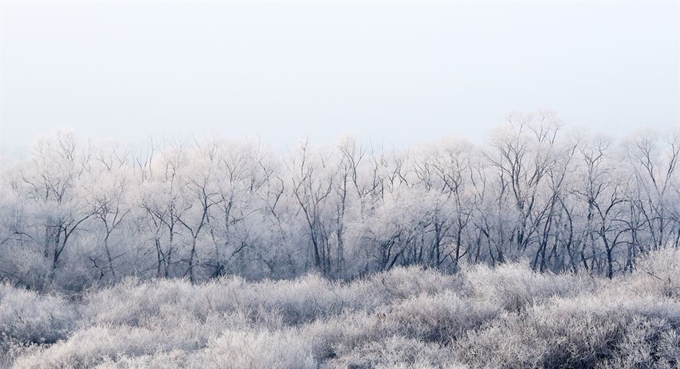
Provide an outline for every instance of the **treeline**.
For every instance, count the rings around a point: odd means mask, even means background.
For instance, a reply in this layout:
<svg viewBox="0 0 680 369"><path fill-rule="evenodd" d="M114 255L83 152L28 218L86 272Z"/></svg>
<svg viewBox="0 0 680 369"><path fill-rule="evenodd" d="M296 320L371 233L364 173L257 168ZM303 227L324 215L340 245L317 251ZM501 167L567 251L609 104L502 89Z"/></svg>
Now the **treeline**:
<svg viewBox="0 0 680 369"><path fill-rule="evenodd" d="M0 186L0 278L38 290L52 289L77 290L96 284L110 284L130 275L140 278L188 277L192 282L233 274L249 279L298 277L311 271L333 279L348 279L401 266L417 265L455 272L461 263L495 264L524 259L535 271L572 271L611 276L633 270L637 256L659 248L680 246L680 131L666 133L644 132L617 144L607 137L565 130L554 112L509 115L507 124L492 131L488 145L480 146L464 140L450 139L406 149L389 147L354 138L343 138L333 147L315 147L307 140L282 154L257 141L233 141L214 136L205 139L179 138L133 147L107 142L85 142L68 131L58 131L37 142L26 159L4 166Z"/></svg>

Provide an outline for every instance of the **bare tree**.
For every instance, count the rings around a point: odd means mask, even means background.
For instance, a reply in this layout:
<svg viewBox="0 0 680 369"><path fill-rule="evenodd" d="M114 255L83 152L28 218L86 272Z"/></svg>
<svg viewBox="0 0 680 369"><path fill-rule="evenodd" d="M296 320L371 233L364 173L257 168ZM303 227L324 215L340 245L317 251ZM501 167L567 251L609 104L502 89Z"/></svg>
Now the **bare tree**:
<svg viewBox="0 0 680 369"><path fill-rule="evenodd" d="M70 241L85 222L96 214L89 208L80 195L81 187L81 177L90 159L89 153L81 148L80 144L72 133L68 131L57 131L53 136L40 140L35 146L32 159L29 166L22 171L21 176L26 195L39 209L41 224L44 233L41 237L35 234L29 237L43 246L43 254L50 264L45 280L44 288L50 287L60 263L62 256Z"/></svg>
<svg viewBox="0 0 680 369"><path fill-rule="evenodd" d="M673 133L661 144L657 133L648 131L634 137L624 145L625 152L624 156L636 181L635 191L631 199L641 218L647 226L650 238L651 247L656 250L669 244L677 247L680 236L677 219L672 215L674 202L672 199L674 186L677 186L679 176L677 169L680 159L680 130Z"/></svg>
<svg viewBox="0 0 680 369"><path fill-rule="evenodd" d="M332 254L330 241L333 231L331 222L327 215L331 205L331 199L337 178L337 167L331 162L332 158L328 153L316 152L310 147L309 141L303 141L295 153L291 156L287 165L290 177L292 192L299 206L308 229L310 239L312 263L314 269L318 270L325 275L331 275Z"/></svg>
<svg viewBox="0 0 680 369"><path fill-rule="evenodd" d="M114 283L117 279L114 264L114 260L123 255L125 251L119 250L115 256L111 249L111 239L113 234L121 225L131 210L126 202L126 198L129 185L125 176L120 171L112 173L113 168L107 167L106 172L101 172L96 174L99 180L95 181L91 181L88 191L88 199L95 215L95 219L101 222L104 228L103 243L108 271L111 273L111 279ZM100 271L100 279L104 277L105 271ZM97 265L96 260L92 261Z"/></svg>
<svg viewBox="0 0 680 369"><path fill-rule="evenodd" d="M548 212L553 204L548 197L544 196L548 174L553 170L558 163L556 151L558 147L558 134L562 123L552 111L541 111L537 114L516 114L508 116L509 126L496 131L492 139L492 147L496 150L486 156L492 167L498 171L498 178L500 190L499 195L503 196L508 195L514 205L513 210L516 214L517 219L512 226L512 237L511 241L519 254L523 254L536 238Z"/></svg>
<svg viewBox="0 0 680 369"><path fill-rule="evenodd" d="M148 215L147 219L152 236L157 258L157 268L156 277L170 277L171 268L177 260L173 261L173 255L180 249L176 239L180 232L181 224L179 220L191 206L186 200L185 194L187 183L181 172L187 164L187 153L189 141L180 139L170 143L170 147L157 162L152 163L152 167L156 167L150 180L143 183L139 201L141 207Z"/></svg>

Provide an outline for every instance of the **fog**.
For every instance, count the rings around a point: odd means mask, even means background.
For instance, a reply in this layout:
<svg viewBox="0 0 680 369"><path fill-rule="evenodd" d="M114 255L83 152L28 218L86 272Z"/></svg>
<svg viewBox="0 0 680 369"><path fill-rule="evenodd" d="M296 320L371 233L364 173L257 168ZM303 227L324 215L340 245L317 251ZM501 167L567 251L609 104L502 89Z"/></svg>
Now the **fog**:
<svg viewBox="0 0 680 369"><path fill-rule="evenodd" d="M73 127L79 135L138 142L154 135L190 134L200 136L214 132L229 137L257 136L281 148L308 137L320 144L331 143L341 135L354 134L404 146L450 135L485 141L490 127L503 122L507 111L532 111L538 108L553 108L571 126L585 126L620 137L646 126L657 128L677 127L680 121L679 11L677 2L565 2L502 1L403 2L388 5L381 1L356 2L336 1L307 2L275 1L188 2L40 1L2 1L2 74L0 126L0 155L23 150L37 136L58 127Z"/></svg>

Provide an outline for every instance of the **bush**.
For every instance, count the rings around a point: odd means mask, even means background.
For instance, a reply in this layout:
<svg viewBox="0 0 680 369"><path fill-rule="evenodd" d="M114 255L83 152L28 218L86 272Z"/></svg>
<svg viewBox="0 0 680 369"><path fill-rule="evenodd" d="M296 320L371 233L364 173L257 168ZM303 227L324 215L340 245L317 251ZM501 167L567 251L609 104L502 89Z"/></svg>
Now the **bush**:
<svg viewBox="0 0 680 369"><path fill-rule="evenodd" d="M77 306L66 301L62 298L54 295L41 295L33 291L18 289L6 284L0 284L0 348L11 342L24 344L47 344L54 343L70 334L76 327L79 317Z"/></svg>
<svg viewBox="0 0 680 369"><path fill-rule="evenodd" d="M317 365L312 354L309 343L300 337L296 330L273 331L263 331L255 332L233 331L227 331L224 335L213 341L197 355L196 367L223 369L257 369L261 368L282 369L316 369Z"/></svg>
<svg viewBox="0 0 680 369"><path fill-rule="evenodd" d="M454 364L451 350L436 343L428 343L415 339L398 336L390 336L382 340L370 342L340 359L328 363L327 368L352 368L356 369L371 368L439 368L443 367L450 368L463 368Z"/></svg>
<svg viewBox="0 0 680 369"><path fill-rule="evenodd" d="M464 273L465 279L465 289L471 297L487 301L507 311L518 312L547 300L554 296L560 296L565 297L578 295L594 291L596 287L592 279L567 274L559 275L538 273L531 270L528 266L516 263L501 264L494 269L483 265L479 265Z"/></svg>
<svg viewBox="0 0 680 369"><path fill-rule="evenodd" d="M126 357L136 357L166 353L176 350L190 352L200 348L193 335L182 327L169 326L164 329L153 329L125 326L93 326L77 332L67 340L59 342L31 355L23 357L17 360L16 366L22 368L91 368L106 362L104 361L114 362Z"/></svg>
<svg viewBox="0 0 680 369"><path fill-rule="evenodd" d="M393 323L397 326L401 335L429 342L437 342L443 344L448 344L462 336L468 330L477 328L485 322L496 317L501 312L498 308L484 301L478 301L462 299L453 292L448 291L433 296L421 295L401 302L392 307L390 312L385 315L385 324Z"/></svg>
<svg viewBox="0 0 680 369"><path fill-rule="evenodd" d="M673 283L679 274L676 254L665 250L641 261L635 274L613 280L598 280L587 276L539 274L517 264L505 264L495 269L479 266L453 276L416 268L400 268L349 283L332 282L315 275L287 281L264 281L249 283L239 278L227 277L194 286L185 280L126 280L114 286L90 291L77 303L58 296L17 289L6 284L0 286L0 325L4 354L0 356L0 366L23 368L405 368L584 368L652 368L677 367L680 363L680 306Z"/></svg>
<svg viewBox="0 0 680 369"><path fill-rule="evenodd" d="M680 299L680 250L670 248L663 249L650 253L636 263L636 271L623 282L626 287L638 294L650 294L670 297L676 299Z"/></svg>
<svg viewBox="0 0 680 369"><path fill-rule="evenodd" d="M678 333L680 305L664 300L645 298L618 297L602 295L571 298L555 298L543 305L535 306L520 313L507 312L486 324L479 330L469 331L465 338L456 343L456 349L467 363L476 367L493 367L522 368L529 367L552 368L558 367L569 368L592 367L606 363L620 363L634 361L638 358L653 358L659 355L657 347L652 342L662 335L670 337ZM639 339L641 326L649 328L643 333L644 339ZM642 345L643 341L651 344Z"/></svg>

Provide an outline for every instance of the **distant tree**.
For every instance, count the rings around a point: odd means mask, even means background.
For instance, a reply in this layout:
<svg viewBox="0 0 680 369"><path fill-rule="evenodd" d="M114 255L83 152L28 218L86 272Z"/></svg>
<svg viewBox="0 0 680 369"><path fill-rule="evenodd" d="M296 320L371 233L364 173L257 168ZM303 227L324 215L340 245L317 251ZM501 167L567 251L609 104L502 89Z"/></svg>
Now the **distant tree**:
<svg viewBox="0 0 680 369"><path fill-rule="evenodd" d="M117 282L115 261L126 253L125 247L119 247L113 252L111 242L115 232L123 232L122 225L131 211L130 195L129 194L131 183L130 177L131 159L130 153L113 144L93 148L94 152L92 162L86 170L86 180L84 184L84 197L94 214L94 220L98 221L103 228L102 243L105 262L100 266L100 255L89 256L98 272L100 281L108 272L112 282Z"/></svg>
<svg viewBox="0 0 680 369"><path fill-rule="evenodd" d="M509 125L495 132L492 137L492 146L495 150L487 155L489 162L499 172L499 181L502 194L508 193L513 205L513 211L517 214L517 219L512 226L512 242L520 254L525 252L536 237L547 213L546 209L551 206L549 199L545 195L546 179L549 173L557 164L557 155L558 135L562 123L552 111L541 111L537 114L512 114L508 116Z"/></svg>
<svg viewBox="0 0 680 369"><path fill-rule="evenodd" d="M458 265L459 261L469 250L469 241L466 246L465 235L472 218L477 199L473 192L473 160L476 160L476 149L470 142L449 140L431 146L423 155L420 160L416 159L415 164L416 176L420 178L428 192L432 193L434 197L430 212L433 231L432 244L428 256L430 265L434 267L442 267L444 263L449 262L455 270Z"/></svg>
<svg viewBox="0 0 680 369"><path fill-rule="evenodd" d="M337 178L337 168L332 161L332 156L328 153L314 150L310 145L310 141L303 141L298 148L289 158L287 166L290 177L292 193L302 212L302 216L306 224L311 246L311 259L313 268L325 275L330 275L332 269L333 257L331 238L334 232L333 223L328 214L332 209L332 198Z"/></svg>
<svg viewBox="0 0 680 369"><path fill-rule="evenodd" d="M91 159L91 154L76 138L72 132L60 130L38 141L33 148L31 161L20 167L20 173L22 192L36 215L33 219L37 222L28 227L24 235L42 246L44 257L49 265L43 287L49 289L60 266L63 254L85 222L95 216L95 212L84 200L82 188L82 176Z"/></svg>
<svg viewBox="0 0 680 369"><path fill-rule="evenodd" d="M673 214L677 199L672 192L680 180L678 166L680 162L680 131L676 131L664 140L660 139L657 132L648 131L637 135L624 144L624 154L625 162L629 164L635 182L635 186L631 200L639 216L646 226L650 239L641 242L650 243L650 248L657 249L664 247L668 244L678 247L680 238L680 230L677 219Z"/></svg>
<svg viewBox="0 0 680 369"><path fill-rule="evenodd" d="M182 225L180 221L184 214L192 206L186 198L187 179L182 172L188 164L189 139L179 139L175 141L167 143L169 147L158 160L150 164L153 171L149 180L143 182L138 200L141 207L147 213L146 222L156 253L156 277L171 277L172 267L178 263L180 246L177 239L180 235ZM172 258L177 255L177 259Z"/></svg>

